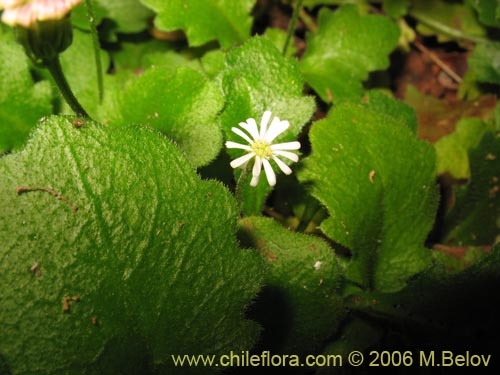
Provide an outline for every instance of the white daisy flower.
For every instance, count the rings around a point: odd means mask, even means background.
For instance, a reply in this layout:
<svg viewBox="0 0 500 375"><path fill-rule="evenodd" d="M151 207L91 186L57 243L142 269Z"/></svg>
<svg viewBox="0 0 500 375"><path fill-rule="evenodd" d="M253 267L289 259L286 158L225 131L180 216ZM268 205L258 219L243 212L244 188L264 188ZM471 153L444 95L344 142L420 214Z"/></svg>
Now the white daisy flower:
<svg viewBox="0 0 500 375"><path fill-rule="evenodd" d="M292 171L278 156L286 157L296 163L298 160L298 155L289 151L301 149L298 141L275 144L272 144L273 140L284 131L289 128L289 121L281 121L278 117L274 117L268 128L269 121L272 115L271 111L265 111L262 117L259 131L256 120L251 117L238 125L249 133L247 134L238 128L234 127L230 130L248 142L249 145L228 141L224 144L228 148L236 148L246 150L248 153L238 158L233 160L230 164L232 168L244 167L251 158L255 157L255 160L252 171L253 176L250 185L255 187L258 184L262 167L263 166L269 185L273 187L276 183L276 175L270 163L270 159L274 160L283 173L290 175Z"/></svg>
<svg viewBox="0 0 500 375"><path fill-rule="evenodd" d="M0 0L0 10L4 10L1 18L3 22L11 26L19 25L28 28L33 27L34 24L39 21L58 20L64 18L76 5L80 4L82 0Z"/></svg>

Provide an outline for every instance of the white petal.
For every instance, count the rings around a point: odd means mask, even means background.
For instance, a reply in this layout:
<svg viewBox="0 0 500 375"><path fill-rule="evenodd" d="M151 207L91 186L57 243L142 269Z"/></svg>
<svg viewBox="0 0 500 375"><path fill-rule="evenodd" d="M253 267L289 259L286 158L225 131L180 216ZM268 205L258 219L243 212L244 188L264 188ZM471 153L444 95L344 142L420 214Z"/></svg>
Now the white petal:
<svg viewBox="0 0 500 375"><path fill-rule="evenodd" d="M254 187L258 185L259 180L259 176L253 176L251 181L250 184L250 185Z"/></svg>
<svg viewBox="0 0 500 375"><path fill-rule="evenodd" d="M238 143L230 141L226 141L225 146L228 148L235 148L242 149L250 151L251 149L251 147L247 145L245 145Z"/></svg>
<svg viewBox="0 0 500 375"><path fill-rule="evenodd" d="M259 138L259 134L257 125L256 121L252 118L247 119L247 122L242 122L238 124L244 129L248 131L248 132L253 138L256 142Z"/></svg>
<svg viewBox="0 0 500 375"><path fill-rule="evenodd" d="M272 168L272 167L267 159L263 159L263 164L265 172L268 182L270 186L275 186L276 182L276 176Z"/></svg>
<svg viewBox="0 0 500 375"><path fill-rule="evenodd" d="M265 140L270 143L280 134L284 131L289 128L289 122L287 121L280 121L279 118L275 117L272 122L267 133L266 132Z"/></svg>
<svg viewBox="0 0 500 375"><path fill-rule="evenodd" d="M269 111L265 111L263 115L262 116L260 128L260 139L264 139L267 131L267 125L272 115L273 114Z"/></svg>
<svg viewBox="0 0 500 375"><path fill-rule="evenodd" d="M253 168L252 173L254 177L258 177L260 175L261 171L262 162L262 158L258 156L255 157L255 162Z"/></svg>
<svg viewBox="0 0 500 375"><path fill-rule="evenodd" d="M300 142L296 141L292 142L289 142L271 145L271 150L296 150L300 149Z"/></svg>
<svg viewBox="0 0 500 375"><path fill-rule="evenodd" d="M273 151L274 156L275 155L279 155L287 158L295 162L297 162L299 159L298 155L295 154L291 152L285 151L275 150L277 151Z"/></svg>
<svg viewBox="0 0 500 375"><path fill-rule="evenodd" d="M0 0L0 7L6 8L10 8L18 6L22 4L26 0Z"/></svg>
<svg viewBox="0 0 500 375"><path fill-rule="evenodd" d="M291 174L292 172L292 170L282 161L275 156L273 155L272 157L273 159L281 170L281 171L287 175Z"/></svg>
<svg viewBox="0 0 500 375"><path fill-rule="evenodd" d="M251 152L231 161L230 164L232 168L236 168L244 164L254 156L256 155L252 152Z"/></svg>
<svg viewBox="0 0 500 375"><path fill-rule="evenodd" d="M247 134L246 134L241 130L237 128L233 127L231 129L234 133L238 135L244 139L249 143L252 144L253 142L248 136Z"/></svg>

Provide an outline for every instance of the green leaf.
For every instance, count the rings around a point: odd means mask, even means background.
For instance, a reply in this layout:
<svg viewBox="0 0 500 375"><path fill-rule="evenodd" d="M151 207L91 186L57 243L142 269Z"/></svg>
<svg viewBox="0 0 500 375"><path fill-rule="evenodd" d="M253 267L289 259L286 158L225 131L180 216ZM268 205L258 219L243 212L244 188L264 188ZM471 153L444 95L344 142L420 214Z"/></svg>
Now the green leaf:
<svg viewBox="0 0 500 375"><path fill-rule="evenodd" d="M468 59L469 68L474 71L477 81L482 82L500 84L500 43L495 43L490 43L478 44Z"/></svg>
<svg viewBox="0 0 500 375"><path fill-rule="evenodd" d="M190 46L200 46L212 40L218 40L222 48L228 48L234 45L243 43L250 35L252 20L249 13L255 4L255 0L213 0L209 1L189 0L172 0L168 1L158 0L139 0L156 12L155 24L160 30L169 31L180 29L185 30Z"/></svg>
<svg viewBox="0 0 500 375"><path fill-rule="evenodd" d="M100 24L105 18L111 20L114 32L125 33L138 33L149 28L148 20L153 17L153 12L142 4L139 0L92 0L96 18L96 24ZM72 23L79 28L88 31L90 30L86 6L83 1L81 5L72 10Z"/></svg>
<svg viewBox="0 0 500 375"><path fill-rule="evenodd" d="M296 59L283 57L278 49L265 37L254 37L241 47L233 50L226 57L226 65L219 78L227 101L225 109L222 115L224 127L228 135L233 133L229 129L249 117L254 117L260 120L262 113L266 110L272 111L274 115L290 122L290 128L282 137L278 137L276 142L294 140L303 126L310 118L314 110L314 101L312 97L304 97L302 93L303 86Z"/></svg>
<svg viewBox="0 0 500 375"><path fill-rule="evenodd" d="M394 291L402 288L410 276L426 268L430 261L429 250L424 248L423 243L432 226L437 204L437 192L435 186L435 158L433 148L427 143L416 139L407 126L385 113L382 105L378 110L376 105L359 105L348 103L335 107L324 120L316 122L311 130L312 155L304 160L304 167L298 177L301 182L310 185L312 194L327 208L331 216L322 223L320 228L331 239L349 248L353 254L346 275L364 288L385 291Z"/></svg>
<svg viewBox="0 0 500 375"><path fill-rule="evenodd" d="M177 51L174 43L156 40L149 40L145 42L135 43L121 43L118 51L113 54L114 67L116 71L125 70L134 71L134 73L139 74L145 70L155 66L161 66L169 69L169 75L174 73L179 67L184 66L203 72L203 68L199 60L189 55L189 50Z"/></svg>
<svg viewBox="0 0 500 375"><path fill-rule="evenodd" d="M456 126L456 130L451 134L439 139L435 144L437 160L437 173L440 174L448 173L456 179L470 179L470 173L468 151L471 149L477 147L487 129L486 125L480 118L467 118L459 121Z"/></svg>
<svg viewBox="0 0 500 375"><path fill-rule="evenodd" d="M276 139L275 143L294 141L304 125L310 118L314 110L314 101L312 97L304 97L302 93L303 84L298 69L297 61L291 58L283 57L280 52L271 41L263 37L253 37L241 47L231 51L226 55L225 68L218 78L226 98L226 104L221 115L221 120L226 139L241 143L242 139L231 131L231 127L237 127L239 122L245 121L249 118L255 118L258 124L264 111L269 110L276 116L283 120L289 120L290 128ZM261 178L258 189L250 188L244 188L248 193L243 196L244 200L251 200L256 203L243 211L248 215L259 214L267 194L270 190L265 178ZM242 155L241 150L228 150L229 155L234 158ZM242 183L248 184L249 180L242 179ZM252 198L247 194L256 194Z"/></svg>
<svg viewBox="0 0 500 375"><path fill-rule="evenodd" d="M380 115L386 117L388 121L402 124L409 128L414 134L417 134L418 123L415 111L412 107L400 101L396 100L382 91L376 90L370 90L362 100L363 105L368 109L376 112Z"/></svg>
<svg viewBox="0 0 500 375"><path fill-rule="evenodd" d="M202 68L204 72L208 77L212 79L216 77L224 68L225 54L222 50L214 50L208 52L202 56L200 60Z"/></svg>
<svg viewBox="0 0 500 375"><path fill-rule="evenodd" d="M259 297L258 303L254 307L258 320L264 324L264 340L272 345L271 350L286 353L308 353L319 349L323 341L336 331L344 314L342 302L339 292L341 285L341 270L331 248L323 241L317 238L289 231L270 218L249 217L240 220L240 237L244 245L257 248L259 253L270 267L265 280L266 287Z"/></svg>
<svg viewBox="0 0 500 375"><path fill-rule="evenodd" d="M0 159L0 236L2 240L0 270L0 325L0 351L13 373L64 374L144 374L174 371L171 354L217 354L250 349L259 334L257 323L243 319L244 310L258 290L263 276L263 265L256 253L238 248L235 236L238 212L233 198L221 183L200 180L176 146L154 131L138 127L116 128L90 122L78 128L72 126L72 118L52 117L37 130L24 150ZM175 373L193 373L190 367L175 369ZM199 368L199 373L215 372L209 368Z"/></svg>
<svg viewBox="0 0 500 375"><path fill-rule="evenodd" d="M484 25L494 27L500 27L500 0L476 0L471 2L471 3L477 12L480 20Z"/></svg>
<svg viewBox="0 0 500 375"><path fill-rule="evenodd" d="M161 131L175 141L185 153L194 166L206 165L218 155L222 144L222 136L217 117L224 104L224 99L217 86L208 80L200 73L188 68L180 68L172 75L170 68L160 66L151 68L126 86L119 104L121 118L119 122L125 125L134 123L149 125Z"/></svg>
<svg viewBox="0 0 500 375"><path fill-rule="evenodd" d="M98 4L107 11L106 18L109 18L116 24L117 32L124 33L136 33L148 29L148 20L153 16L153 12L142 4L140 0L97 0Z"/></svg>
<svg viewBox="0 0 500 375"><path fill-rule="evenodd" d="M491 245L495 243L496 238L500 233L500 228L497 223L500 216L500 137L490 132L486 132L478 146L470 151L468 157L470 164L470 179L467 185L457 187L455 191L455 203L453 207L444 218L443 229L445 236L444 243L452 243L460 245Z"/></svg>
<svg viewBox="0 0 500 375"><path fill-rule="evenodd" d="M51 91L48 82L42 82L34 83L28 65L28 60L21 46L14 41L11 33L0 29L0 89L0 153L20 147L26 139L34 124L43 116L52 113L51 98Z"/></svg>
<svg viewBox="0 0 500 375"><path fill-rule="evenodd" d="M149 68L152 62L151 55L168 55L173 52L175 48L173 43L166 42L153 39L136 43L124 42L120 44L120 49L112 52L112 56L115 69L120 70L124 69L131 70L139 70ZM182 55L175 53L176 56L183 60L185 59ZM178 64L175 64L174 71Z"/></svg>
<svg viewBox="0 0 500 375"><path fill-rule="evenodd" d="M321 9L319 13L319 30L317 34L307 34L308 49L304 54L301 63L301 70L307 83L316 91L325 102L338 102L359 97L362 91L362 81L367 80L369 72L384 69L389 66L388 54L396 47L399 36L399 27L386 17L375 15L360 16L355 6L348 5L340 8L334 12L326 8Z"/></svg>
<svg viewBox="0 0 500 375"><path fill-rule="evenodd" d="M179 53L172 51L166 52L156 52L145 55L143 58L146 67L158 66L167 67L171 73L174 73L177 68L182 67L187 67L200 72L203 73L203 69L201 65L200 60L191 58L187 54Z"/></svg>
<svg viewBox="0 0 500 375"><path fill-rule="evenodd" d="M481 37L486 35L486 30L478 21L475 13L468 0L464 3L441 0L411 0L412 5L410 14L418 20L417 30L421 33L428 36L436 36L439 42L444 42L460 40L460 36Z"/></svg>

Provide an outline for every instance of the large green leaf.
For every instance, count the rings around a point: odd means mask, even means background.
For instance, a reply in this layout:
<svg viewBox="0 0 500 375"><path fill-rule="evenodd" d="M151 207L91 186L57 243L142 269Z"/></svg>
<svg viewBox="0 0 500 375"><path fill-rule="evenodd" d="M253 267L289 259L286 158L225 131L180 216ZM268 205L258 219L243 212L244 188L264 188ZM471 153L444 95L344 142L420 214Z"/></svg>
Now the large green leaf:
<svg viewBox="0 0 500 375"><path fill-rule="evenodd" d="M28 60L21 46L17 44L9 31L4 31L0 28L0 101L0 154L8 150L15 149L23 144L34 124L43 116L52 113L51 98L51 91L48 82L34 83L28 67Z"/></svg>
<svg viewBox="0 0 500 375"><path fill-rule="evenodd" d="M0 270L0 354L14 374L113 374L117 373L146 374L153 369L161 371L172 365L171 354L217 354L248 349L253 345L259 331L257 324L243 318L244 310L258 290L263 276L263 264L256 253L239 249L236 242L236 220L238 213L234 199L220 183L200 180L175 145L154 131L138 127L116 128L88 122L81 127L74 127L72 118L52 117L42 124L24 150L0 159L0 236L2 240ZM176 368L176 373L194 373L192 367ZM198 368L199 372L213 372L211 368Z"/></svg>
<svg viewBox="0 0 500 375"><path fill-rule="evenodd" d="M361 16L355 6L349 5L340 8L333 12L326 8L321 9L319 15L319 31L315 34L308 34L307 39L308 49L304 54L301 63L301 70L307 83L316 91L325 102L336 102L359 97L362 91L362 81L367 80L369 72L384 69L389 66L388 54L396 47L399 36L399 27L386 17L375 15Z"/></svg>
<svg viewBox="0 0 500 375"><path fill-rule="evenodd" d="M349 248L353 253L347 272L348 277L365 288L386 291L402 289L409 277L427 267L430 260L429 251L422 245L432 226L436 209L437 197L435 185L435 158L433 148L425 142L416 139L411 130L395 117L388 116L384 111L385 105L377 106L378 98L373 96L367 106L348 103L335 107L324 120L316 122L311 130L312 155L304 160L304 167L298 179L310 186L312 194L327 208L331 216L321 224L321 230L333 240Z"/></svg>
<svg viewBox="0 0 500 375"><path fill-rule="evenodd" d="M276 143L295 139L303 126L310 118L314 110L314 101L312 97L304 97L302 93L303 85L296 60L292 58L285 58L269 39L261 37L254 37L241 47L233 50L226 55L226 65L219 78L226 97L227 103L222 114L224 128L228 135L233 133L229 130L250 116L259 119L265 110L270 110L275 115L290 122L290 129L276 139Z"/></svg>
<svg viewBox="0 0 500 375"><path fill-rule="evenodd" d="M289 353L307 353L317 350L325 339L335 332L344 314L342 303L339 293L341 286L341 271L332 249L323 241L314 237L289 231L272 219L260 217L248 217L240 221L241 237L244 245L255 247L270 267L265 280L265 287L255 306L257 318L264 324L266 342L273 347L267 349Z"/></svg>
<svg viewBox="0 0 500 375"><path fill-rule="evenodd" d="M228 48L234 45L243 43L250 35L252 20L250 12L256 0L207 0L141 0L141 2L156 12L155 24L160 30L170 31L181 29L186 33L190 46L200 46L214 39L218 40L222 47Z"/></svg>
<svg viewBox="0 0 500 375"><path fill-rule="evenodd" d="M314 101L312 97L304 97L302 93L302 82L295 59L283 57L280 52L269 39L261 37L253 37L244 45L228 53L226 57L225 68L221 73L219 77L223 91L226 97L226 104L221 115L221 121L227 139L241 143L242 139L231 131L231 127L237 127L239 123L251 117L259 123L263 112L269 109L276 116L283 120L289 120L290 128L276 139L275 143L291 141L295 140L304 124L309 120L314 110ZM242 209L248 214L259 214L266 195L270 190L265 178L261 178L258 189L248 187L250 179L243 178L241 183L245 185L243 196L244 201L251 201L255 203ZM241 155L241 150L229 150L229 154L234 158Z"/></svg>
<svg viewBox="0 0 500 375"><path fill-rule="evenodd" d="M126 86L120 101L119 110L121 117L120 122L125 125L134 123L150 125L161 131L174 140L186 154L187 158L196 166L206 165L217 156L222 145L222 133L217 119L217 115L224 105L224 98L216 85L209 81L200 73L189 68L179 68L173 75L169 67L160 66L151 68Z"/></svg>

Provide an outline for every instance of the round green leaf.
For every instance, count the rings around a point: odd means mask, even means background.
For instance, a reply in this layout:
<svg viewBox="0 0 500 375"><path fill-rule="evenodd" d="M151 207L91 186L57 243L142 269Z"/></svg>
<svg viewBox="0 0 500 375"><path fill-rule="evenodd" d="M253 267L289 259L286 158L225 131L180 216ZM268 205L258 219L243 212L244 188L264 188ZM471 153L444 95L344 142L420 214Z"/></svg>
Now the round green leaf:
<svg viewBox="0 0 500 375"><path fill-rule="evenodd" d="M271 219L260 217L248 217L240 220L240 236L245 244L257 248L259 253L268 264L269 271L266 276L264 288L255 307L257 317L263 324L265 329L264 336L268 339L266 343L272 345L271 350L285 353L308 353L318 349L326 338L330 337L337 329L344 315L342 300L339 294L342 283L342 273L332 248L321 239L290 231Z"/></svg>
<svg viewBox="0 0 500 375"><path fill-rule="evenodd" d="M345 5L334 12L326 8L321 9L319 13L319 31L315 34L308 34L307 39L308 49L304 54L301 63L301 70L307 83L313 88L324 101L335 102L360 97L362 90L362 81L367 80L369 72L384 69L389 66L388 54L396 47L399 36L399 27L387 17L375 15L361 16L354 5Z"/></svg>
<svg viewBox="0 0 500 375"><path fill-rule="evenodd" d="M2 240L0 250L0 354L6 364L14 374L96 374L129 373L146 374L153 369L162 371L173 365L171 354L218 354L252 348L259 330L257 324L243 318L244 310L259 288L262 277L262 263L256 253L239 249L235 238L237 212L233 198L220 183L199 180L190 165L174 145L156 132L139 127L115 128L70 118L52 117L39 127L24 151L0 158L0 236ZM176 371L192 373L188 367Z"/></svg>
<svg viewBox="0 0 500 375"><path fill-rule="evenodd" d="M347 103L335 107L326 119L316 122L311 130L312 155L304 160L304 167L299 176L300 181L311 184L311 192L328 210L331 216L321 224L322 231L333 240L351 249L353 255L347 270L348 277L365 288L386 291L398 290L405 286L407 278L426 268L430 262L429 250L424 248L424 242L432 227L437 205L437 192L435 186L435 155L431 145L417 139L409 128L398 117L386 112L387 104L382 100L380 107L373 103L362 105Z"/></svg>
<svg viewBox="0 0 500 375"><path fill-rule="evenodd" d="M250 12L256 0L212 0L208 1L192 0L140 0L143 4L154 10L157 14L155 24L159 29L169 31L180 29L185 30L190 46L200 46L214 39L218 40L222 47L227 48L245 41L250 35L252 20Z"/></svg>
<svg viewBox="0 0 500 375"><path fill-rule="evenodd" d="M217 156L222 145L222 133L219 126L217 115L224 105L224 99L216 85L211 82L200 73L189 68L181 67L173 75L169 67L160 66L151 68L126 86L119 105L121 118L119 122L126 125L134 123L150 125L161 131L175 141L184 152L194 166L206 165Z"/></svg>

